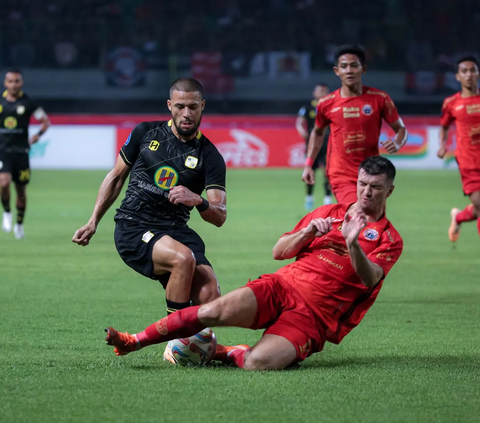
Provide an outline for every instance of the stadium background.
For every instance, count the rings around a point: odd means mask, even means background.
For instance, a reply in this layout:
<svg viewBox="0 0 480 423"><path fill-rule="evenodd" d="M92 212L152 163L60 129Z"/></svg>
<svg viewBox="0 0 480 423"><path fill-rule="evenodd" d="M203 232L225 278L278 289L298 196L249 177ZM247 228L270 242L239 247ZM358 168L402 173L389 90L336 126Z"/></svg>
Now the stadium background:
<svg viewBox="0 0 480 423"><path fill-rule="evenodd" d="M398 1L232 0L179 1L129 0L1 0L0 5L0 68L19 67L24 73L24 91L40 103L51 117L52 126L31 151L33 174L26 220L26 239L19 241L0 233L0 413L0 421L175 421L188 416L198 421L474 421L479 406L478 286L479 245L475 227L465 225L458 249L451 249L446 236L450 207L466 205L453 157L455 130L451 131L449 160L437 160L438 116L443 99L458 90L452 66L462 54L479 54L480 12L474 1ZM163 294L159 287L130 271L119 259L113 245L112 212L107 213L90 247L81 250L70 243L71 236L89 217L99 185L132 127L139 121L168 118L166 105L169 83L179 76L194 76L204 84L207 103L201 130L217 145L228 163L228 221L220 231L205 224L193 213L192 225L206 239L207 251L225 293L262 273L277 269L269 252L276 239L302 216L304 188L300 180L304 144L294 129L297 110L310 99L313 86L322 80L335 90L340 83L331 70L335 46L352 41L365 45L369 69L363 83L389 92L404 119L411 137L399 156L392 158L399 169L396 191L389 204L389 216L405 240L405 252L364 322L338 347L328 346L324 352L308 360L300 372L247 375L233 369L172 369L161 361L161 348L118 360L102 344L102 329L109 323L134 332L164 315ZM259 334L220 328L217 333L224 343L255 342ZM385 126L381 138L389 137Z"/></svg>

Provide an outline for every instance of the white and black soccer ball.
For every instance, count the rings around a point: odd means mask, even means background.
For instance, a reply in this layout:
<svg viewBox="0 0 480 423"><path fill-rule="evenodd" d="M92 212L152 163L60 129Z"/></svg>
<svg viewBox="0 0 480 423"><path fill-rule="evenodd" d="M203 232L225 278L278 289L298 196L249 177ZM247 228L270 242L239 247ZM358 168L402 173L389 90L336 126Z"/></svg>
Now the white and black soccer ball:
<svg viewBox="0 0 480 423"><path fill-rule="evenodd" d="M183 366L203 366L209 363L213 358L215 354L217 343L216 335L214 333L211 328L205 328L204 330L188 338L175 339L168 343L166 354L173 358L173 361Z"/></svg>

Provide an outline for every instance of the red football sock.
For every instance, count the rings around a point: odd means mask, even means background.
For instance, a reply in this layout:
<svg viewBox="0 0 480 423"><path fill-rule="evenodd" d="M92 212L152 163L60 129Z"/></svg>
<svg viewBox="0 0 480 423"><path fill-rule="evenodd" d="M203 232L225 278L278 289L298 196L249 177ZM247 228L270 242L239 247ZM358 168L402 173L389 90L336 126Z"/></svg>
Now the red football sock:
<svg viewBox="0 0 480 423"><path fill-rule="evenodd" d="M149 326L143 331L137 334L136 335L138 341L142 347L154 344L165 342L174 339L188 337L193 335L206 328L206 326L198 320L198 310L201 306L196 306L180 310L164 318Z"/></svg>
<svg viewBox="0 0 480 423"><path fill-rule="evenodd" d="M463 210L456 215L456 224L460 224L464 222L469 222L475 220L474 210L472 204L470 204Z"/></svg>
<svg viewBox="0 0 480 423"><path fill-rule="evenodd" d="M248 349L238 349L230 352L228 356L228 361L233 362L236 366L240 368L244 368L245 360L245 354L251 350L251 348Z"/></svg>

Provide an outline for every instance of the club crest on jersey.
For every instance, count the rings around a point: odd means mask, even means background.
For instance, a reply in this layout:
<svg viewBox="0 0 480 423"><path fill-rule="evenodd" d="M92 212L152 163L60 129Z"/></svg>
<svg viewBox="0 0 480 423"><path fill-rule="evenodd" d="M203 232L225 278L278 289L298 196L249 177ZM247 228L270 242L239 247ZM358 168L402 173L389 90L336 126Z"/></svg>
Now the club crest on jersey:
<svg viewBox="0 0 480 423"><path fill-rule="evenodd" d="M379 235L378 231L374 230L376 229L367 228L363 233L364 236L367 240L374 241L378 239Z"/></svg>
<svg viewBox="0 0 480 423"><path fill-rule="evenodd" d="M367 104L366 104L362 107L362 111L364 115L368 116L372 114L373 112L373 107L371 105Z"/></svg>
<svg viewBox="0 0 480 423"><path fill-rule="evenodd" d="M198 163L198 158L192 156L188 156L185 161L185 166L191 169L195 169Z"/></svg>
<svg viewBox="0 0 480 423"><path fill-rule="evenodd" d="M19 115L23 115L25 112L25 107L23 105L19 105L16 110L17 114Z"/></svg>
<svg viewBox="0 0 480 423"><path fill-rule="evenodd" d="M173 168L166 166L162 166L155 172L154 179L155 185L164 190L169 190L177 184L178 180L178 174Z"/></svg>
<svg viewBox="0 0 480 423"><path fill-rule="evenodd" d="M12 129L16 128L17 124L17 120L13 117L9 116L11 117L7 117L4 122L4 127L8 129Z"/></svg>
<svg viewBox="0 0 480 423"><path fill-rule="evenodd" d="M155 151L158 150L159 144L160 143L156 140L152 140L150 143L149 148L151 151Z"/></svg>

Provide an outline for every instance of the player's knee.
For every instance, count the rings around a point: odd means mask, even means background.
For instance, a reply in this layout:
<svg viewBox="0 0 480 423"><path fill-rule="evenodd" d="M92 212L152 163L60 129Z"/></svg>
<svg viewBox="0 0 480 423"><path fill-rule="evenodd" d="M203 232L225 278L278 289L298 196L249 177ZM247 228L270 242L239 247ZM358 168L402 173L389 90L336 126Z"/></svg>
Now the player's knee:
<svg viewBox="0 0 480 423"><path fill-rule="evenodd" d="M221 302L219 298L219 300L208 303L201 306L198 311L198 317L201 322L208 326L214 327L219 325L221 322L223 307Z"/></svg>
<svg viewBox="0 0 480 423"><path fill-rule="evenodd" d="M193 253L190 249L186 248L176 252L172 260L171 264L174 268L178 269L190 271L192 273L194 272L196 265L196 261L195 257Z"/></svg>
<svg viewBox="0 0 480 423"><path fill-rule="evenodd" d="M280 370L285 367L278 364L280 363L276 363L274 357L268 356L257 351L253 348L248 354L245 358L244 367L245 370L255 371L270 370Z"/></svg>

